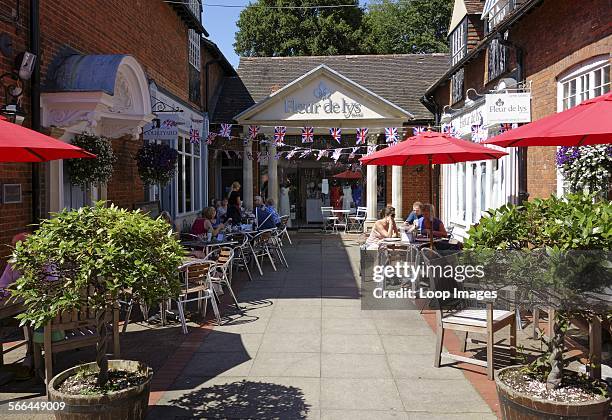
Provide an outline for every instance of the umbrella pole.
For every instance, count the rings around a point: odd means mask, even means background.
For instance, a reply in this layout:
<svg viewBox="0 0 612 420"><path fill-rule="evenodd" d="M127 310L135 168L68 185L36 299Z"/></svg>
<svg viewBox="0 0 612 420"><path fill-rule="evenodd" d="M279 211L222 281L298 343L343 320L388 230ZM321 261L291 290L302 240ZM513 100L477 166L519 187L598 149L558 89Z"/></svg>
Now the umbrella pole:
<svg viewBox="0 0 612 420"><path fill-rule="evenodd" d="M432 161L432 157L430 154L429 156L428 170L429 180L430 201L430 205L433 205L433 180ZM434 217L433 212L430 211L430 249L433 250L433 219Z"/></svg>

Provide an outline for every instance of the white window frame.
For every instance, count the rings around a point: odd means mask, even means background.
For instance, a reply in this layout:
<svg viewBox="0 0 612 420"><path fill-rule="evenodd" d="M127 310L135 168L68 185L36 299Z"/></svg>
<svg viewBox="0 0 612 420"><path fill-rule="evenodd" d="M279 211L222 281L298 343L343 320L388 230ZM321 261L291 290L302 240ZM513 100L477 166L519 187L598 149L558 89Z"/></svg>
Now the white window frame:
<svg viewBox="0 0 612 420"><path fill-rule="evenodd" d="M491 31L496 25L503 21L506 16L507 16L514 6L514 0L489 0L485 5L486 14L483 16L487 19L486 23L487 27L487 33Z"/></svg>
<svg viewBox="0 0 612 420"><path fill-rule="evenodd" d="M609 54L597 56L572 67L559 76L557 82L557 112L561 112L577 105L584 101L601 95L610 91L611 84L610 77L611 60ZM566 190L565 180L560 170L557 168L557 196L563 196ZM567 95L568 89L573 83L575 91L573 95ZM598 73L600 76L600 84L596 85L596 80ZM608 82L604 83L606 73L608 77ZM565 103L573 97L573 103Z"/></svg>
<svg viewBox="0 0 612 420"><path fill-rule="evenodd" d="M200 154L194 153L194 147L191 147L189 136L182 133L178 135L177 149L178 157L181 161L182 172L177 170L176 183L176 213L179 217L191 214L198 211L200 207L200 202L196 202L195 187L196 189L196 174L195 165L201 166ZM192 207L189 211L186 207L187 203L185 191L186 191L187 177L188 175L190 177L190 192ZM190 160L190 173L187 174L185 170L186 165L185 164L188 159ZM179 195L179 181L181 184L183 193ZM179 212L179 200L182 205L182 212ZM178 142L182 142L182 151ZM188 146L191 150L190 152L186 151ZM200 195L198 201L201 201L202 197Z"/></svg>
<svg viewBox="0 0 612 420"><path fill-rule="evenodd" d="M200 35L194 29L189 29L189 63L196 69L200 72L201 66L201 62L200 43L201 39Z"/></svg>
<svg viewBox="0 0 612 420"><path fill-rule="evenodd" d="M467 18L464 18L451 33L449 37L450 44L451 58L451 66L455 65L458 62L466 55L467 49Z"/></svg>

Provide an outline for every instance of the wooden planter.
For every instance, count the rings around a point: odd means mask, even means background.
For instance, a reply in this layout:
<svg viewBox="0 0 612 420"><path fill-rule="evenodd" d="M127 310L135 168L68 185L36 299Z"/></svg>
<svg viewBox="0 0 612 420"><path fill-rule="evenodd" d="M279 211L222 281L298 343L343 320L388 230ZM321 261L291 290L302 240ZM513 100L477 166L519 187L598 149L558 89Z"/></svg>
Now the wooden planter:
<svg viewBox="0 0 612 420"><path fill-rule="evenodd" d="M505 371L519 368L522 366L511 366L500 370L496 376L496 386L500 404L500 409L503 420L568 420L572 419L589 420L603 420L607 419L610 412L610 399L579 403L566 403L556 402L535 398L527 394L521 393L514 390L499 380L499 374Z"/></svg>
<svg viewBox="0 0 612 420"><path fill-rule="evenodd" d="M48 385L48 400L66 403L65 409L54 411L55 418L59 420L136 420L144 419L147 413L151 378L153 373L151 368L138 361L120 360L109 360L109 370L121 370L146 373L147 379L142 385L106 395L72 395L59 392L56 388L66 379L85 368L94 371L98 370L96 363L83 364L64 371L52 378Z"/></svg>

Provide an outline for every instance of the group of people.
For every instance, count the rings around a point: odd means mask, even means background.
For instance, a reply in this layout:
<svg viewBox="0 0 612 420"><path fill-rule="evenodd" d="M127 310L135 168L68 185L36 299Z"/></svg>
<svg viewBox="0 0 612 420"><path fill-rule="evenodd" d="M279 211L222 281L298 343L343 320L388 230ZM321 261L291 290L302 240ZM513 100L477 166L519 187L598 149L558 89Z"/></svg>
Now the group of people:
<svg viewBox="0 0 612 420"><path fill-rule="evenodd" d="M330 190L330 204L334 209L338 210L342 209L347 210L351 208L351 203L354 203L355 207L361 206L362 194L362 188L360 184L354 184L352 187L346 184L342 187L334 180Z"/></svg>
<svg viewBox="0 0 612 420"><path fill-rule="evenodd" d="M433 204L424 204L418 201L413 204L413 210L406 219L403 228L411 230L417 229L420 233L426 236L433 235L434 238L446 238L448 234L442 221L434 216L435 210ZM380 211L379 218L375 223L366 242L366 246L371 247L377 247L380 242L388 238L399 237L400 233L396 223L396 212L393 206L387 206Z"/></svg>

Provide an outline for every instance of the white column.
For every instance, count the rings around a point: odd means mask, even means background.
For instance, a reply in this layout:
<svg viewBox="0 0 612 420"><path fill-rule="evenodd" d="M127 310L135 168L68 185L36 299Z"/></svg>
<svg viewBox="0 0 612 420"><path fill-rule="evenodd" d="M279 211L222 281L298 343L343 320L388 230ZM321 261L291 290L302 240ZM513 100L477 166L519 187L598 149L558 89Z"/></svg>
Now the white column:
<svg viewBox="0 0 612 420"><path fill-rule="evenodd" d="M243 195L242 200L243 198L244 207L249 210L252 210L253 206L253 171L252 148L252 143L250 140L244 145L243 164L243 186L242 184ZM248 157L251 156L251 159Z"/></svg>
<svg viewBox="0 0 612 420"><path fill-rule="evenodd" d="M63 168L63 160L57 160L49 162L49 212L60 212L64 207Z"/></svg>
<svg viewBox="0 0 612 420"><path fill-rule="evenodd" d="M278 162L275 158L277 151L276 145L270 144L268 148L269 153L268 164L268 197L274 199L274 205L278 206L279 189L278 170Z"/></svg>
<svg viewBox="0 0 612 420"><path fill-rule="evenodd" d="M365 224L367 226L371 226L377 218L377 165L367 165L367 172L366 176L367 180L366 189L366 196L367 218ZM376 144L377 135L372 135L368 140L368 144L372 145Z"/></svg>
<svg viewBox="0 0 612 420"><path fill-rule="evenodd" d="M395 209L396 213L396 221L403 221L402 200L403 199L402 192L402 174L403 166L392 166L392 205Z"/></svg>

